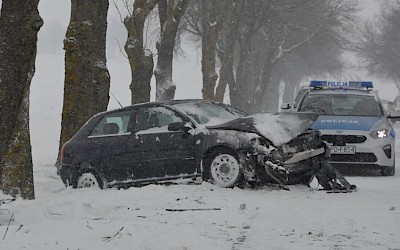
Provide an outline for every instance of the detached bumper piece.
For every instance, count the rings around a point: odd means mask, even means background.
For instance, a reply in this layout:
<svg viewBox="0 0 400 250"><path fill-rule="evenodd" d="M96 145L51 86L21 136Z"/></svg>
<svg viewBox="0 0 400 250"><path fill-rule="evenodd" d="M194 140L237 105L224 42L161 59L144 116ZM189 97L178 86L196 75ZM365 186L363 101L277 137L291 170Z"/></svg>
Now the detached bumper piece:
<svg viewBox="0 0 400 250"><path fill-rule="evenodd" d="M299 162L315 156L325 153L325 149L324 147L320 147L322 148L308 150L306 151L300 152L295 154L290 158L283 163L285 164L291 164Z"/></svg>
<svg viewBox="0 0 400 250"><path fill-rule="evenodd" d="M270 177L276 182L281 185L296 184L301 184L299 183L290 183L290 176L296 172L301 172L309 174L316 177L320 185L329 193L344 193L353 192L357 189L355 185L351 185L343 176L339 171L330 164L325 156L325 147L320 147L322 148L313 149L300 152L295 154L284 162L276 162L271 159L265 160L264 166L266 173ZM309 160L309 164L307 165L305 160ZM297 166L294 169L293 166Z"/></svg>
<svg viewBox="0 0 400 250"><path fill-rule="evenodd" d="M353 185L348 182L340 172L329 163L325 160L322 164L321 169L316 175L316 177L319 183L327 193L348 193L352 192L357 191L357 189L356 185Z"/></svg>

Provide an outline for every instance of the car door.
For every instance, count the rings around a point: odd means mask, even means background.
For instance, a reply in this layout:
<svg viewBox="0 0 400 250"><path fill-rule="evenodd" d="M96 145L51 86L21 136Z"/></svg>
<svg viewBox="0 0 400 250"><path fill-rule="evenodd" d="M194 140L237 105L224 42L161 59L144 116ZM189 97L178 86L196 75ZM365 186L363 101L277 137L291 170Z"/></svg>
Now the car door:
<svg viewBox="0 0 400 250"><path fill-rule="evenodd" d="M129 152L129 148L127 147L127 143L131 134L129 130L132 110L125 111L115 112L105 115L94 128L88 137L88 142L85 146L89 156L88 161L101 171L109 182L116 181L124 181L130 178L130 173L128 170L130 166Z"/></svg>
<svg viewBox="0 0 400 250"><path fill-rule="evenodd" d="M185 174L192 174L196 172L195 155L195 136L183 130L175 131L169 131L168 126L173 123L181 122L185 122L185 118L173 110L163 106L143 106L135 110L134 126L132 134L129 139L128 147L131 148L132 163L131 174L136 179L141 179L165 177L170 177Z"/></svg>

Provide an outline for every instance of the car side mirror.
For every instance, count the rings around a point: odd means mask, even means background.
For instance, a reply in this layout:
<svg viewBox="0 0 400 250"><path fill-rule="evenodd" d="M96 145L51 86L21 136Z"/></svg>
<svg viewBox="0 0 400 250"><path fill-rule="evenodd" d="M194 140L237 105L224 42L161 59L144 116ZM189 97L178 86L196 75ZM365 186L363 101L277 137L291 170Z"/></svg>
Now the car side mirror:
<svg viewBox="0 0 400 250"><path fill-rule="evenodd" d="M291 104L289 103L282 103L281 108L282 109L286 110L291 108Z"/></svg>
<svg viewBox="0 0 400 250"><path fill-rule="evenodd" d="M396 111L391 111L388 116L388 118L392 120L393 122L398 121L400 120L400 110L394 110Z"/></svg>
<svg viewBox="0 0 400 250"><path fill-rule="evenodd" d="M188 132L190 129L190 127L186 126L186 122L174 122L176 123L172 123L168 125L168 131L183 131Z"/></svg>

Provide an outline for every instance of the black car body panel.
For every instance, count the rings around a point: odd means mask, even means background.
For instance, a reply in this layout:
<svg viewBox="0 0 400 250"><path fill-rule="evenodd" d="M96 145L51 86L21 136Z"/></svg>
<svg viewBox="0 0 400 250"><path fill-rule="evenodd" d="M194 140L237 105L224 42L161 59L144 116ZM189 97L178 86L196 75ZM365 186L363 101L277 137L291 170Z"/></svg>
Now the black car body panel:
<svg viewBox="0 0 400 250"><path fill-rule="evenodd" d="M249 116L227 105L201 100L183 100L140 104L95 115L63 147L62 164L60 175L65 185L77 187L78 177L85 172L91 172L105 187L116 186L127 186L180 178L194 178L207 175L210 170L210 158L218 152L229 159L236 158L240 166L240 174L248 182L254 183L263 182L277 182L283 184L305 183L303 176L310 178L320 171L322 164L329 155L329 151L319 136L319 132L307 129L317 118L315 114L290 113L277 114L260 114Z"/></svg>

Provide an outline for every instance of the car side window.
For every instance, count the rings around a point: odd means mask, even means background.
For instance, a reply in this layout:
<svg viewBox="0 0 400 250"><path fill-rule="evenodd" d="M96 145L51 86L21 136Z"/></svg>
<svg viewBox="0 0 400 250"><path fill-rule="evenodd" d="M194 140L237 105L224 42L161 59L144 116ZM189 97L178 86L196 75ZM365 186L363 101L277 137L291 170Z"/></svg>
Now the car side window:
<svg viewBox="0 0 400 250"><path fill-rule="evenodd" d="M124 112L119 112L110 114L102 118L92 131L89 137L104 136L117 135L121 135L129 133L128 128L131 112L132 111L122 111Z"/></svg>
<svg viewBox="0 0 400 250"><path fill-rule="evenodd" d="M146 132L151 133L168 132L168 125L172 123L184 121L172 111L164 107L141 107L136 114L135 128L134 131L137 132L142 133Z"/></svg>

